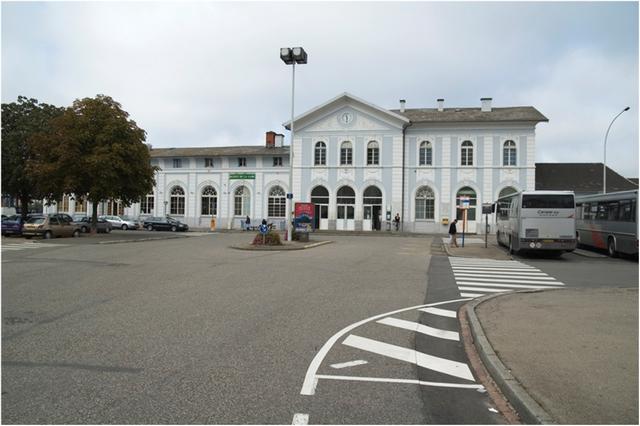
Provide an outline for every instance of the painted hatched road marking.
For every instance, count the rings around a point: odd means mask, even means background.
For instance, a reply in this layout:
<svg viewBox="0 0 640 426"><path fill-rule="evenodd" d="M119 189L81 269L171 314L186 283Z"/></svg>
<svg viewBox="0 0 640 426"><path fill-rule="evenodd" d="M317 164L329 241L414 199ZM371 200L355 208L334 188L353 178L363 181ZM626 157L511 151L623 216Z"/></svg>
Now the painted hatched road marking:
<svg viewBox="0 0 640 426"><path fill-rule="evenodd" d="M1 249L3 251L15 251L35 249L49 247L62 247L69 246L66 244L50 244L35 242L23 242L21 243L6 243L2 244Z"/></svg>
<svg viewBox="0 0 640 426"><path fill-rule="evenodd" d="M391 358L411 363L430 370L445 374L465 380L474 381L474 378L467 364L430 355L414 350L350 334L342 343L347 346L363 350Z"/></svg>
<svg viewBox="0 0 640 426"><path fill-rule="evenodd" d="M435 328L415 322L398 319L390 317L388 317L377 321L378 323L408 330L417 332L434 337L450 340L459 341L459 333L451 331Z"/></svg>

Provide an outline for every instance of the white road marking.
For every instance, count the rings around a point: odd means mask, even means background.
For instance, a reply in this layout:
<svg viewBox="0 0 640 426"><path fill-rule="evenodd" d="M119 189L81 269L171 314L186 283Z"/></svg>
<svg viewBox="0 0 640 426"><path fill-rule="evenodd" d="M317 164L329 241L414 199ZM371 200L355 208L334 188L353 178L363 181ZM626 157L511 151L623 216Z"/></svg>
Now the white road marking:
<svg viewBox="0 0 640 426"><path fill-rule="evenodd" d="M501 275L496 278L508 279L519 278L524 279L546 281L555 281L555 278L546 275L544 276L532 276L516 274L511 274L507 275ZM454 277L471 277L488 278L492 278L496 276L492 273L482 273L460 272L454 272Z"/></svg>
<svg viewBox="0 0 640 426"><path fill-rule="evenodd" d="M482 296L485 294L477 293L461 293L461 296L464 297L473 298Z"/></svg>
<svg viewBox="0 0 640 426"><path fill-rule="evenodd" d="M296 413L293 417L292 425L307 425L309 420L309 416L308 414Z"/></svg>
<svg viewBox="0 0 640 426"><path fill-rule="evenodd" d="M498 410L495 409L490 407L491 408L488 408L489 411L493 413L498 413Z"/></svg>
<svg viewBox="0 0 640 426"><path fill-rule="evenodd" d="M458 290L471 291L496 292L495 293L511 291L511 289L507 288L492 288L474 287L458 286Z"/></svg>
<svg viewBox="0 0 640 426"><path fill-rule="evenodd" d="M549 276L545 273L541 272L532 272L521 270L510 270L500 269L494 268L494 270L490 270L475 268L458 268L454 267L453 269L454 273L475 273L480 274L503 275L511 275L534 276Z"/></svg>
<svg viewBox="0 0 640 426"><path fill-rule="evenodd" d="M360 326L369 322L388 316L403 312L427 307L443 305L470 300L467 298L456 299L428 304L418 305L389 312L374 316L349 325L338 332L328 339L313 359L308 368L300 393L303 395L314 395L317 383L317 379L316 374L322 362L331 348L343 335Z"/></svg>
<svg viewBox="0 0 640 426"><path fill-rule="evenodd" d="M377 382L394 383L400 383L415 384L427 386L451 388L474 389L480 391L484 391L485 389L483 385L475 384L463 384L440 382L435 382L423 381L412 379L404 379L382 378L369 377L347 376L320 375L316 376L321 379L357 381Z"/></svg>
<svg viewBox="0 0 640 426"><path fill-rule="evenodd" d="M547 283L531 279L527 280L512 279L490 278L483 278L465 277L461 279L470 281L485 282L507 283L536 284L545 284ZM558 281L551 282L556 285L563 285L565 284Z"/></svg>
<svg viewBox="0 0 640 426"><path fill-rule="evenodd" d="M457 318L457 312L455 311L448 310L436 308L424 308L418 310L435 315L453 318Z"/></svg>
<svg viewBox="0 0 640 426"><path fill-rule="evenodd" d="M466 380L474 381L473 376L467 364L433 356L410 349L358 336L351 334L341 344L374 353L384 356L418 365L419 366L431 370Z"/></svg>
<svg viewBox="0 0 640 426"><path fill-rule="evenodd" d="M523 289L538 289L551 288L554 286L553 284L537 285L508 284L503 284L486 282L475 282L461 281L457 281L457 285L474 286L486 286L506 288Z"/></svg>
<svg viewBox="0 0 640 426"><path fill-rule="evenodd" d="M354 361L339 363L330 365L332 368L337 369L347 368L348 367L360 365L367 364L368 362L364 360L356 360Z"/></svg>
<svg viewBox="0 0 640 426"><path fill-rule="evenodd" d="M459 334L456 332L435 328L418 323L389 317L377 321L377 323L383 324L421 333L430 336L450 340L459 341Z"/></svg>
<svg viewBox="0 0 640 426"><path fill-rule="evenodd" d="M509 272L513 271L520 272L520 271L525 272L542 272L536 268L512 267L501 267L471 266L453 266L452 264L452 269L461 271L466 270L472 270L485 271L483 270L492 271L505 271Z"/></svg>

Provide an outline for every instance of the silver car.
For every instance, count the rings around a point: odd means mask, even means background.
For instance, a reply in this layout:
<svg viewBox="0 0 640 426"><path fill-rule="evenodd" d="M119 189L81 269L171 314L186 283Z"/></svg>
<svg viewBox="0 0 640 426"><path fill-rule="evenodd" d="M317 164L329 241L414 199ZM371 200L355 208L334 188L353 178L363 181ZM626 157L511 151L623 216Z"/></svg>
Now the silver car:
<svg viewBox="0 0 640 426"><path fill-rule="evenodd" d="M130 229L134 230L138 229L138 224L133 221L124 219L119 216L107 215L103 215L98 218L104 219L110 223L114 229L119 229L126 230Z"/></svg>

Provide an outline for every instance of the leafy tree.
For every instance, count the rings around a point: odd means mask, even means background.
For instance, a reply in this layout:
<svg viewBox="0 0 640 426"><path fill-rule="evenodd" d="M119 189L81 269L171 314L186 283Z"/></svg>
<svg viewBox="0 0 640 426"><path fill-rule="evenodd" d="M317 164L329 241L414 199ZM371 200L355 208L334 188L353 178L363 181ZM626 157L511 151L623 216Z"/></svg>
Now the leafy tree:
<svg viewBox="0 0 640 426"><path fill-rule="evenodd" d="M94 98L78 99L60 116L53 120L51 133L35 138L35 143L39 147L37 156L30 164L30 170L38 176L41 191L51 199L59 199L63 193L73 193L91 201L93 205L92 232L96 230L98 202L110 199L119 199L126 205L136 202L151 191L155 182L154 177L157 167L150 165L149 149L145 143L146 132L138 127L121 105L108 96L98 95Z"/></svg>
<svg viewBox="0 0 640 426"><path fill-rule="evenodd" d="M39 192L39 186L35 176L25 171L27 165L34 155L31 142L38 134L50 132L52 119L62 114L65 109L44 103L40 103L35 99L19 96L16 102L2 104L2 127L1 131L2 139L2 193L11 195L20 201L22 218L26 219L29 203L34 199L41 199L43 194Z"/></svg>

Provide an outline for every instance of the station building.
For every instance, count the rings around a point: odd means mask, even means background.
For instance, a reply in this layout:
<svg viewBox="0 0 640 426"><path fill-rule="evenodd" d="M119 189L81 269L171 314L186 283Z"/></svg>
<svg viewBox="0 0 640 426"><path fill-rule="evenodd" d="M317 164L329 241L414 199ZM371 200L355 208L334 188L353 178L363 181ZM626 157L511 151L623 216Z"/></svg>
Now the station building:
<svg viewBox="0 0 640 426"><path fill-rule="evenodd" d="M535 126L549 120L532 106L494 108L491 98L483 98L476 108L445 107L444 99L438 99L435 108L407 108L404 100L398 109L384 109L347 93L342 94L294 118L293 165L289 168L289 147L283 145L283 135L267 131L265 145L203 148L151 148L151 162L161 168L156 177L156 187L142 202L126 207L113 202L103 203L99 210L105 214L123 214L136 217L171 215L193 227L208 227L214 217L219 228L237 229L248 215L253 222L265 219L284 228L287 193L292 192L294 200L316 203L316 228L324 230L374 231L387 229L389 222L396 214L400 214L402 231L421 233L446 233L449 221L462 215L457 207L460 196L471 198L468 213L469 232L484 232L480 205L495 201L500 195L511 191L535 189ZM69 212L91 211L87 204L63 200L52 209ZM289 189L289 175L291 168L293 185ZM290 131L292 122L282 124Z"/></svg>

